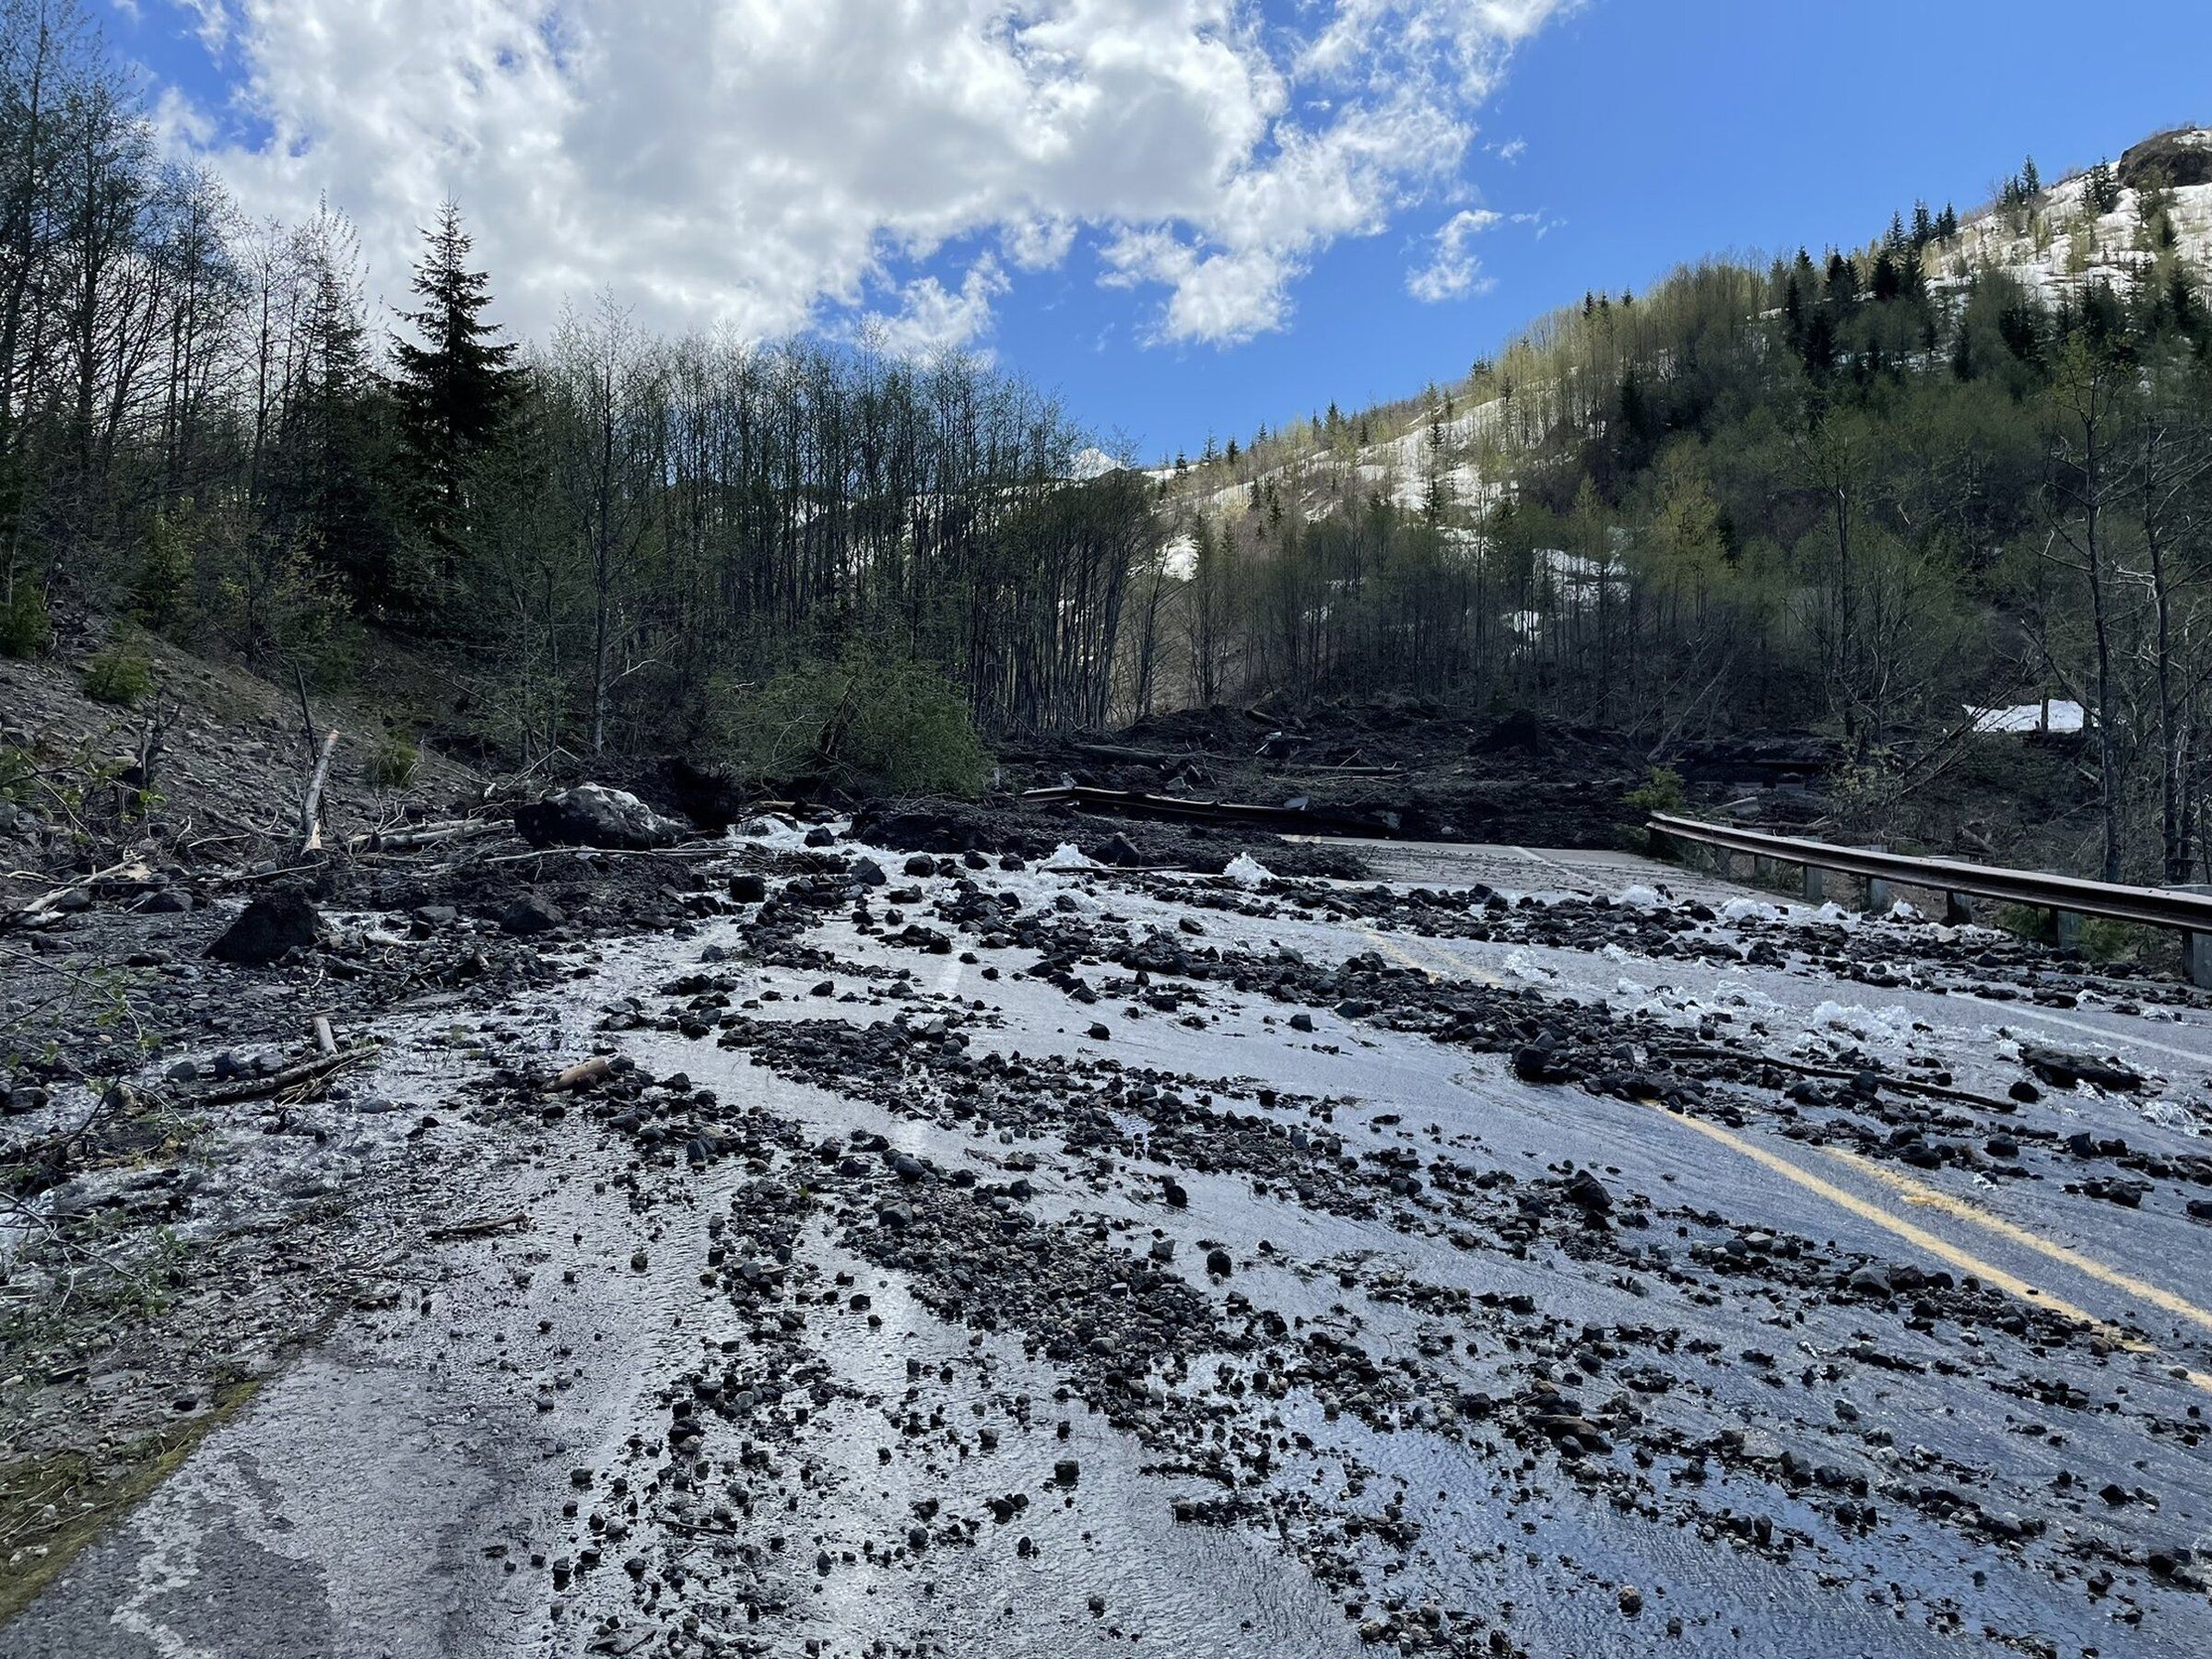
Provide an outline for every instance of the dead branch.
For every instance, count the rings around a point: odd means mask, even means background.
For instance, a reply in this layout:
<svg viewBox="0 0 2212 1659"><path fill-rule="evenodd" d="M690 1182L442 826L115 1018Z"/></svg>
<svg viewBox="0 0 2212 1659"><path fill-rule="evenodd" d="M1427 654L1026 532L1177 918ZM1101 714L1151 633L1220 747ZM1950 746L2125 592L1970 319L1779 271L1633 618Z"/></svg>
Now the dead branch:
<svg viewBox="0 0 2212 1659"><path fill-rule="evenodd" d="M504 818L482 818L441 821L405 830L369 831L350 837L346 843L348 850L373 853L394 853L455 841L463 841L508 832L512 828L510 821Z"/></svg>
<svg viewBox="0 0 2212 1659"><path fill-rule="evenodd" d="M512 1229L519 1230L528 1228L531 1219L526 1212L515 1212L505 1216L480 1218L430 1229L427 1236L433 1241L445 1241L487 1236Z"/></svg>
<svg viewBox="0 0 2212 1659"><path fill-rule="evenodd" d="M373 1041L300 1062L265 1076L214 1088L199 1098L204 1104L229 1104L281 1093L302 1085L324 1082L341 1070L372 1056L380 1047Z"/></svg>
<svg viewBox="0 0 2212 1659"><path fill-rule="evenodd" d="M1853 1082L1860 1074L1847 1069L1809 1064L1764 1053L1748 1055L1705 1044L1670 1045L1660 1051L1672 1059L1727 1060L1766 1065L1824 1080ZM2010 1114L2017 1109L2014 1102L1878 1071L1875 1075L1882 1087L1900 1092L1969 1105L2000 1114Z"/></svg>
<svg viewBox="0 0 2212 1659"><path fill-rule="evenodd" d="M105 868L72 883L52 890L20 909L0 914L0 932L37 929L52 925L71 910L70 900L79 896L88 899L103 883L143 885L152 881L154 873L143 864L132 859Z"/></svg>

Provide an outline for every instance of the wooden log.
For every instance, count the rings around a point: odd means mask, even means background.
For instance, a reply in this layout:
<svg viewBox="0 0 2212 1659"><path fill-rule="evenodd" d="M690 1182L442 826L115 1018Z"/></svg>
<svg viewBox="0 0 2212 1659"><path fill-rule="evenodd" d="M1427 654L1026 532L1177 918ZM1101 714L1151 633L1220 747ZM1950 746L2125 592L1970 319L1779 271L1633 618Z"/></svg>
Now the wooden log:
<svg viewBox="0 0 2212 1659"><path fill-rule="evenodd" d="M505 1216L479 1218L430 1229L428 1235L433 1241L445 1241L487 1236L512 1229L520 1230L528 1227L531 1219L526 1213L518 1211Z"/></svg>
<svg viewBox="0 0 2212 1659"><path fill-rule="evenodd" d="M105 868L82 878L52 890L18 910L0 914L0 931L33 930L53 924L72 909L68 900L78 895L89 896L104 883L119 881L138 886L152 881L152 871L141 862L130 860Z"/></svg>
<svg viewBox="0 0 2212 1659"><path fill-rule="evenodd" d="M319 757L311 774L300 809L301 853L316 853L322 850L321 801L328 772L339 738L339 732L334 727L324 735Z"/></svg>
<svg viewBox="0 0 2212 1659"><path fill-rule="evenodd" d="M554 1091L572 1091L594 1087L612 1077L613 1067L610 1058L603 1055L594 1057L567 1067L554 1077L547 1087Z"/></svg>
<svg viewBox="0 0 2212 1659"><path fill-rule="evenodd" d="M199 1098L206 1104L228 1104L262 1098L306 1084L322 1081L348 1065L374 1054L378 1045L368 1043L300 1062L266 1076L219 1087Z"/></svg>

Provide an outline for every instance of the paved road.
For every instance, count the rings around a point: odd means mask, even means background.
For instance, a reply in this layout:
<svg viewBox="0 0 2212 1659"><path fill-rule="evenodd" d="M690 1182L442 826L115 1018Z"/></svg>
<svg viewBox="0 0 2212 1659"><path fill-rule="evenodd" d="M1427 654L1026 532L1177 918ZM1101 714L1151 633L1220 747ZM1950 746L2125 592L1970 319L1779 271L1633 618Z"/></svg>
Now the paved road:
<svg viewBox="0 0 2212 1659"><path fill-rule="evenodd" d="M2133 1209L2087 1194L2047 1143L2021 1154L2027 1179L1919 1167L1807 1138L1781 1098L1700 1112L1519 1080L1503 1062L1350 1007L1302 1006L1206 981L1185 1018L1149 1012L1105 959L1077 962L1097 1010L1031 973L1040 953L1009 946L934 956L831 912L810 935L830 966L727 963L738 1002L770 1022L885 1018L884 973L909 972L912 1009L965 1020L970 1047L1089 1079L1200 1080L1250 1121L1302 1135L1317 1100L1355 1163L1380 1154L1497 1172L1510 1185L1579 1168L1650 1218L1634 1259L1558 1230L1495 1237L1456 1213L1388 1202L1327 1206L1233 1162L1180 1171L1186 1204L1163 1204L1153 1163L934 1105L952 1089L917 1060L900 1089L843 1087L665 1030L623 1038L642 1067L712 1086L724 1110L797 1125L805 1139L877 1135L948 1184L1019 1182L1024 1214L1065 1236L1172 1244L1172 1273L1226 1315L1273 1314L1403 1380L1386 1414L1336 1409L1316 1390L1247 1394L1199 1363L1151 1374L1154 1408L1187 1403L1271 1450L1224 1486L1195 1457L1129 1430L1018 1330L964 1327L925 1285L814 1225L793 1270L865 1295L866 1313L807 1319L819 1410L786 1451L812 1469L770 1529L829 1566L794 1598L756 1589L755 1622L657 1486L631 1508L647 1601L612 1571L557 1593L544 1565L582 1537L569 1468L619 1460L701 1351L756 1340L698 1298L709 1218L746 1205L746 1171L670 1175L647 1212L632 1150L576 1125L512 1159L490 1134L471 1213L528 1208L528 1238L438 1247L403 1306L352 1316L5 1632L0 1655L220 1656L706 1653L1349 1653L1378 1613L1400 1642L1446 1651L1619 1652L2200 1653L2212 1651L2212 1462L2199 1435L2212 1384L2212 1228L2188 1216L2189 1183L2154 1178ZM2212 1018L2089 997L2066 1010L1912 987L1835 986L1801 971L1432 935L1288 902L1199 911L1211 947L1327 964L1374 952L1436 982L1508 986L1696 1025L1718 1014L1787 1055L1847 1042L1895 1067L1940 1064L1961 1091L2003 1096L2022 1035L2124 1058L2158 1077L2154 1095L2059 1091L2000 1117L1959 1108L1959 1136L2045 1127L2174 1161L2204 1155ZM1716 905L1743 891L1619 854L1378 844L1393 882L1559 894L1658 889ZM971 1507L1074 1450L1083 1476L1063 1505L1046 1480L1018 1547L1004 1529L917 1564L877 1550L927 1500ZM1558 1382L1615 1415L1609 1449L1571 1463L1526 1439L1441 1426L1470 1392L1522 1396ZM1189 894L1081 873L988 873L978 885L1134 936L1177 934ZM1757 1270L1799 1244L1826 1261L1868 1257L1982 1288L2020 1327ZM576 1042L598 1010L738 935L720 925L661 966L627 958L493 1024L537 1047ZM989 1446L953 1457L877 1439L907 1419L992 1424ZM1176 1505L1230 1493L1268 1524L1178 1525Z"/></svg>

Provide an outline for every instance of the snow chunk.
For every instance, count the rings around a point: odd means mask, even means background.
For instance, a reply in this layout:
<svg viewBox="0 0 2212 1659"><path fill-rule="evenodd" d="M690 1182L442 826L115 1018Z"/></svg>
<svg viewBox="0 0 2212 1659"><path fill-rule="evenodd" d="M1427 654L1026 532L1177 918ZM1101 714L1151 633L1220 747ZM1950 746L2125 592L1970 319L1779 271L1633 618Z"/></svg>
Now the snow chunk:
<svg viewBox="0 0 2212 1659"><path fill-rule="evenodd" d="M1065 871L1095 869L1100 867L1072 842L1064 841L1058 845L1053 853L1038 864L1040 869Z"/></svg>
<svg viewBox="0 0 2212 1659"><path fill-rule="evenodd" d="M1615 903L1626 908L1640 910L1651 910L1664 907L1668 901L1654 889L1643 884L1637 884L1630 887L1616 896Z"/></svg>
<svg viewBox="0 0 2212 1659"><path fill-rule="evenodd" d="M1227 865L1223 873L1228 877L1241 886L1255 887L1273 877L1273 873L1258 861L1246 853L1241 853Z"/></svg>
<svg viewBox="0 0 2212 1659"><path fill-rule="evenodd" d="M1745 897L1728 900L1720 912L1723 918L1733 924L1750 920L1775 922L1781 920L1782 912L1778 906Z"/></svg>
<svg viewBox="0 0 2212 1659"><path fill-rule="evenodd" d="M1974 733L1986 735L2024 734L2044 731L2054 733L2079 733L2085 729L2085 712L2082 703L2069 700L2051 700L2047 702L1990 707L1965 706L1965 712L1972 720Z"/></svg>

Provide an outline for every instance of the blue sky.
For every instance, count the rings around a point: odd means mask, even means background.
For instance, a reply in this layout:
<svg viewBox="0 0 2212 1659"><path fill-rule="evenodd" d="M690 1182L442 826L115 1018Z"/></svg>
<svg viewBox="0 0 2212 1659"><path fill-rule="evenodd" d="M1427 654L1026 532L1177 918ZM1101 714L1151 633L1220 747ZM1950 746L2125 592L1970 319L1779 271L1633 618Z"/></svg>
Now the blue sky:
<svg viewBox="0 0 2212 1659"><path fill-rule="evenodd" d="M1147 459L1338 402L1349 408L1458 372L1535 315L1594 288L1636 288L1697 254L1865 238L1917 195L1970 207L2028 152L2053 177L2165 125L2212 119L2212 5L2149 0L2094 12L2037 0L1865 0L1847 7L1688 0L1102 0L1077 30L1047 1L924 0L894 25L877 0L657 0L635 12L587 0L95 0L112 43L143 66L174 144L207 154L253 213L299 217L324 193L361 224L372 293L396 296L412 228L448 190L463 200L513 325L539 333L562 301L606 290L648 326L850 334L872 316L891 344L986 349ZM1439 265L1437 232L1458 218L1462 265Z"/></svg>

